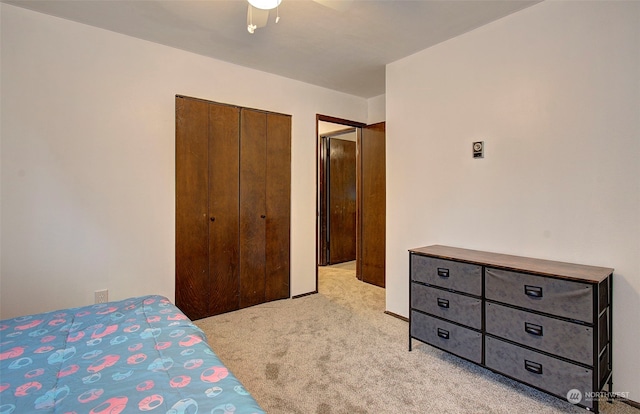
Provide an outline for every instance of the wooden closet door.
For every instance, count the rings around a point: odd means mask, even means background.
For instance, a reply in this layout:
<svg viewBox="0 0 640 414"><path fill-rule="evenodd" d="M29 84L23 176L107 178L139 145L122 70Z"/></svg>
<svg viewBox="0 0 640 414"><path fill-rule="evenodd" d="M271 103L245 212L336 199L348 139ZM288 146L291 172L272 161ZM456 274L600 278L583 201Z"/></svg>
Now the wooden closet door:
<svg viewBox="0 0 640 414"><path fill-rule="evenodd" d="M209 185L209 258L210 286L206 294L209 298L209 314L214 315L238 309L240 296L239 207L240 200L239 187L239 135L240 109L232 106L210 103L209 108L209 142L208 155Z"/></svg>
<svg viewBox="0 0 640 414"><path fill-rule="evenodd" d="M176 99L176 304L192 319L198 319L290 296L290 209L291 169L290 165L291 117L179 96Z"/></svg>
<svg viewBox="0 0 640 414"><path fill-rule="evenodd" d="M198 319L209 316L209 299L207 294L209 290L208 203L208 162L209 106L207 102L176 97L176 270L176 304L190 319Z"/></svg>
<svg viewBox="0 0 640 414"><path fill-rule="evenodd" d="M290 294L290 227L291 193L291 116L285 115L268 113L267 118L266 177L265 197L266 207L266 236L265 293L265 301L288 298Z"/></svg>
<svg viewBox="0 0 640 414"><path fill-rule="evenodd" d="M266 211L265 198L266 176L266 139L267 113L242 108L241 113L240 158L240 302L240 308L251 306L265 302L265 234Z"/></svg>

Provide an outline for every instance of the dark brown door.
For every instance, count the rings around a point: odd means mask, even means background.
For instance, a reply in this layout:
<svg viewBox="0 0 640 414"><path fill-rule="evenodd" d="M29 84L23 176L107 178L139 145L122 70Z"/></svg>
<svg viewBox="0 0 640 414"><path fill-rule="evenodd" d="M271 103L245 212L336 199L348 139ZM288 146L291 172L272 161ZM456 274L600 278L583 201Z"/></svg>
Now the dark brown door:
<svg viewBox="0 0 640 414"><path fill-rule="evenodd" d="M239 209L238 169L239 141L239 109L232 106L210 103L205 101L180 97L176 97L176 305L193 320L237 309L239 305L239 265L238 254L239 242L238 231Z"/></svg>
<svg viewBox="0 0 640 414"><path fill-rule="evenodd" d="M359 167L361 173L359 183L360 188L359 203L359 228L360 236L359 240L357 265L358 277L364 281L385 288L385 224L386 207L385 140L385 122L362 127L362 135L360 141L360 158Z"/></svg>
<svg viewBox="0 0 640 414"><path fill-rule="evenodd" d="M256 305L265 301L265 269L266 251L265 247L266 211L265 191L266 183L266 139L267 113L246 109L241 109L240 161L240 308Z"/></svg>
<svg viewBox="0 0 640 414"><path fill-rule="evenodd" d="M208 172L209 118L209 106L207 102L176 97L176 290L176 304L190 319L198 319L209 315L209 299L203 292L209 292L209 247L208 240L209 226L208 207L209 179ZM202 154L194 158L193 154Z"/></svg>
<svg viewBox="0 0 640 414"><path fill-rule="evenodd" d="M329 138L328 143L328 213L328 223L329 227L328 236L328 263L333 264L356 260L356 142L333 138Z"/></svg>
<svg viewBox="0 0 640 414"><path fill-rule="evenodd" d="M290 294L290 226L291 192L291 117L286 115L268 113L267 118L267 144L266 167L266 231L265 297L266 301L288 298Z"/></svg>
<svg viewBox="0 0 640 414"><path fill-rule="evenodd" d="M238 309L239 305L239 200L239 120L240 112L237 107L211 103L209 107L209 202L209 249L210 289L201 293L210 301L209 315L218 314Z"/></svg>

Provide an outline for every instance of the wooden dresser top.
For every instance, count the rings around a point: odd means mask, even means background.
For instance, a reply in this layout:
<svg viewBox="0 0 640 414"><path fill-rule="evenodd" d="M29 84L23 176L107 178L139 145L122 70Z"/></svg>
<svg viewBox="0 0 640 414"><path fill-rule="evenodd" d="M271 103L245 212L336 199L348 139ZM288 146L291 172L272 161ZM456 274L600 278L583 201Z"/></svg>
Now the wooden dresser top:
<svg viewBox="0 0 640 414"><path fill-rule="evenodd" d="M501 269L525 272L539 275L556 277L590 283L600 283L613 273L614 269L539 259L504 254L487 252L453 247L438 245L433 245L408 250L416 254L445 259L462 261Z"/></svg>

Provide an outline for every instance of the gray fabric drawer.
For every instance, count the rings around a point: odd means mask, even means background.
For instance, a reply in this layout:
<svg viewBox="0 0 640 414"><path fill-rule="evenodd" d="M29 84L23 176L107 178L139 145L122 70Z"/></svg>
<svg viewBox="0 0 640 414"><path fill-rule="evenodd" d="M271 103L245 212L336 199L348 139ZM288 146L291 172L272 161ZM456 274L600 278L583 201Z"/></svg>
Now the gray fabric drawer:
<svg viewBox="0 0 640 414"><path fill-rule="evenodd" d="M488 299L542 312L589 323L593 323L593 287L589 284L566 280L532 275L496 269L486 267L485 272L485 297Z"/></svg>
<svg viewBox="0 0 640 414"><path fill-rule="evenodd" d="M422 314L416 311L411 311L411 336L432 345L477 363L481 363L482 359L482 334L478 332L432 317Z"/></svg>
<svg viewBox="0 0 640 414"><path fill-rule="evenodd" d="M477 329L481 329L482 301L479 299L423 285L412 283L411 302L411 307L436 316L443 318Z"/></svg>
<svg viewBox="0 0 640 414"><path fill-rule="evenodd" d="M476 265L411 254L411 276L413 280L445 288L480 296L482 293L482 266Z"/></svg>
<svg viewBox="0 0 640 414"><path fill-rule="evenodd" d="M565 399L569 390L578 389L583 393L592 391L592 370L575 365L510 344L488 336L485 339L485 366L516 379L549 392ZM592 401L584 400L580 403L588 407L592 407Z"/></svg>
<svg viewBox="0 0 640 414"><path fill-rule="evenodd" d="M589 327L570 322L543 316L487 302L485 306L486 312L486 332L536 349L589 365L593 365L593 329Z"/></svg>

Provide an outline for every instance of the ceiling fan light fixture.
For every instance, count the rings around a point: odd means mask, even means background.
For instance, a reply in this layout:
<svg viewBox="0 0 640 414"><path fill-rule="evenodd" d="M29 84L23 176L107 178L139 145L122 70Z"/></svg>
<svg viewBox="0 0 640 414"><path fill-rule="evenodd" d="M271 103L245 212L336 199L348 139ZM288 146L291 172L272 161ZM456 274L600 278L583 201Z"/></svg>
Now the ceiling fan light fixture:
<svg viewBox="0 0 640 414"><path fill-rule="evenodd" d="M256 8L264 10L270 10L275 8L279 6L282 0L248 0L249 4Z"/></svg>

